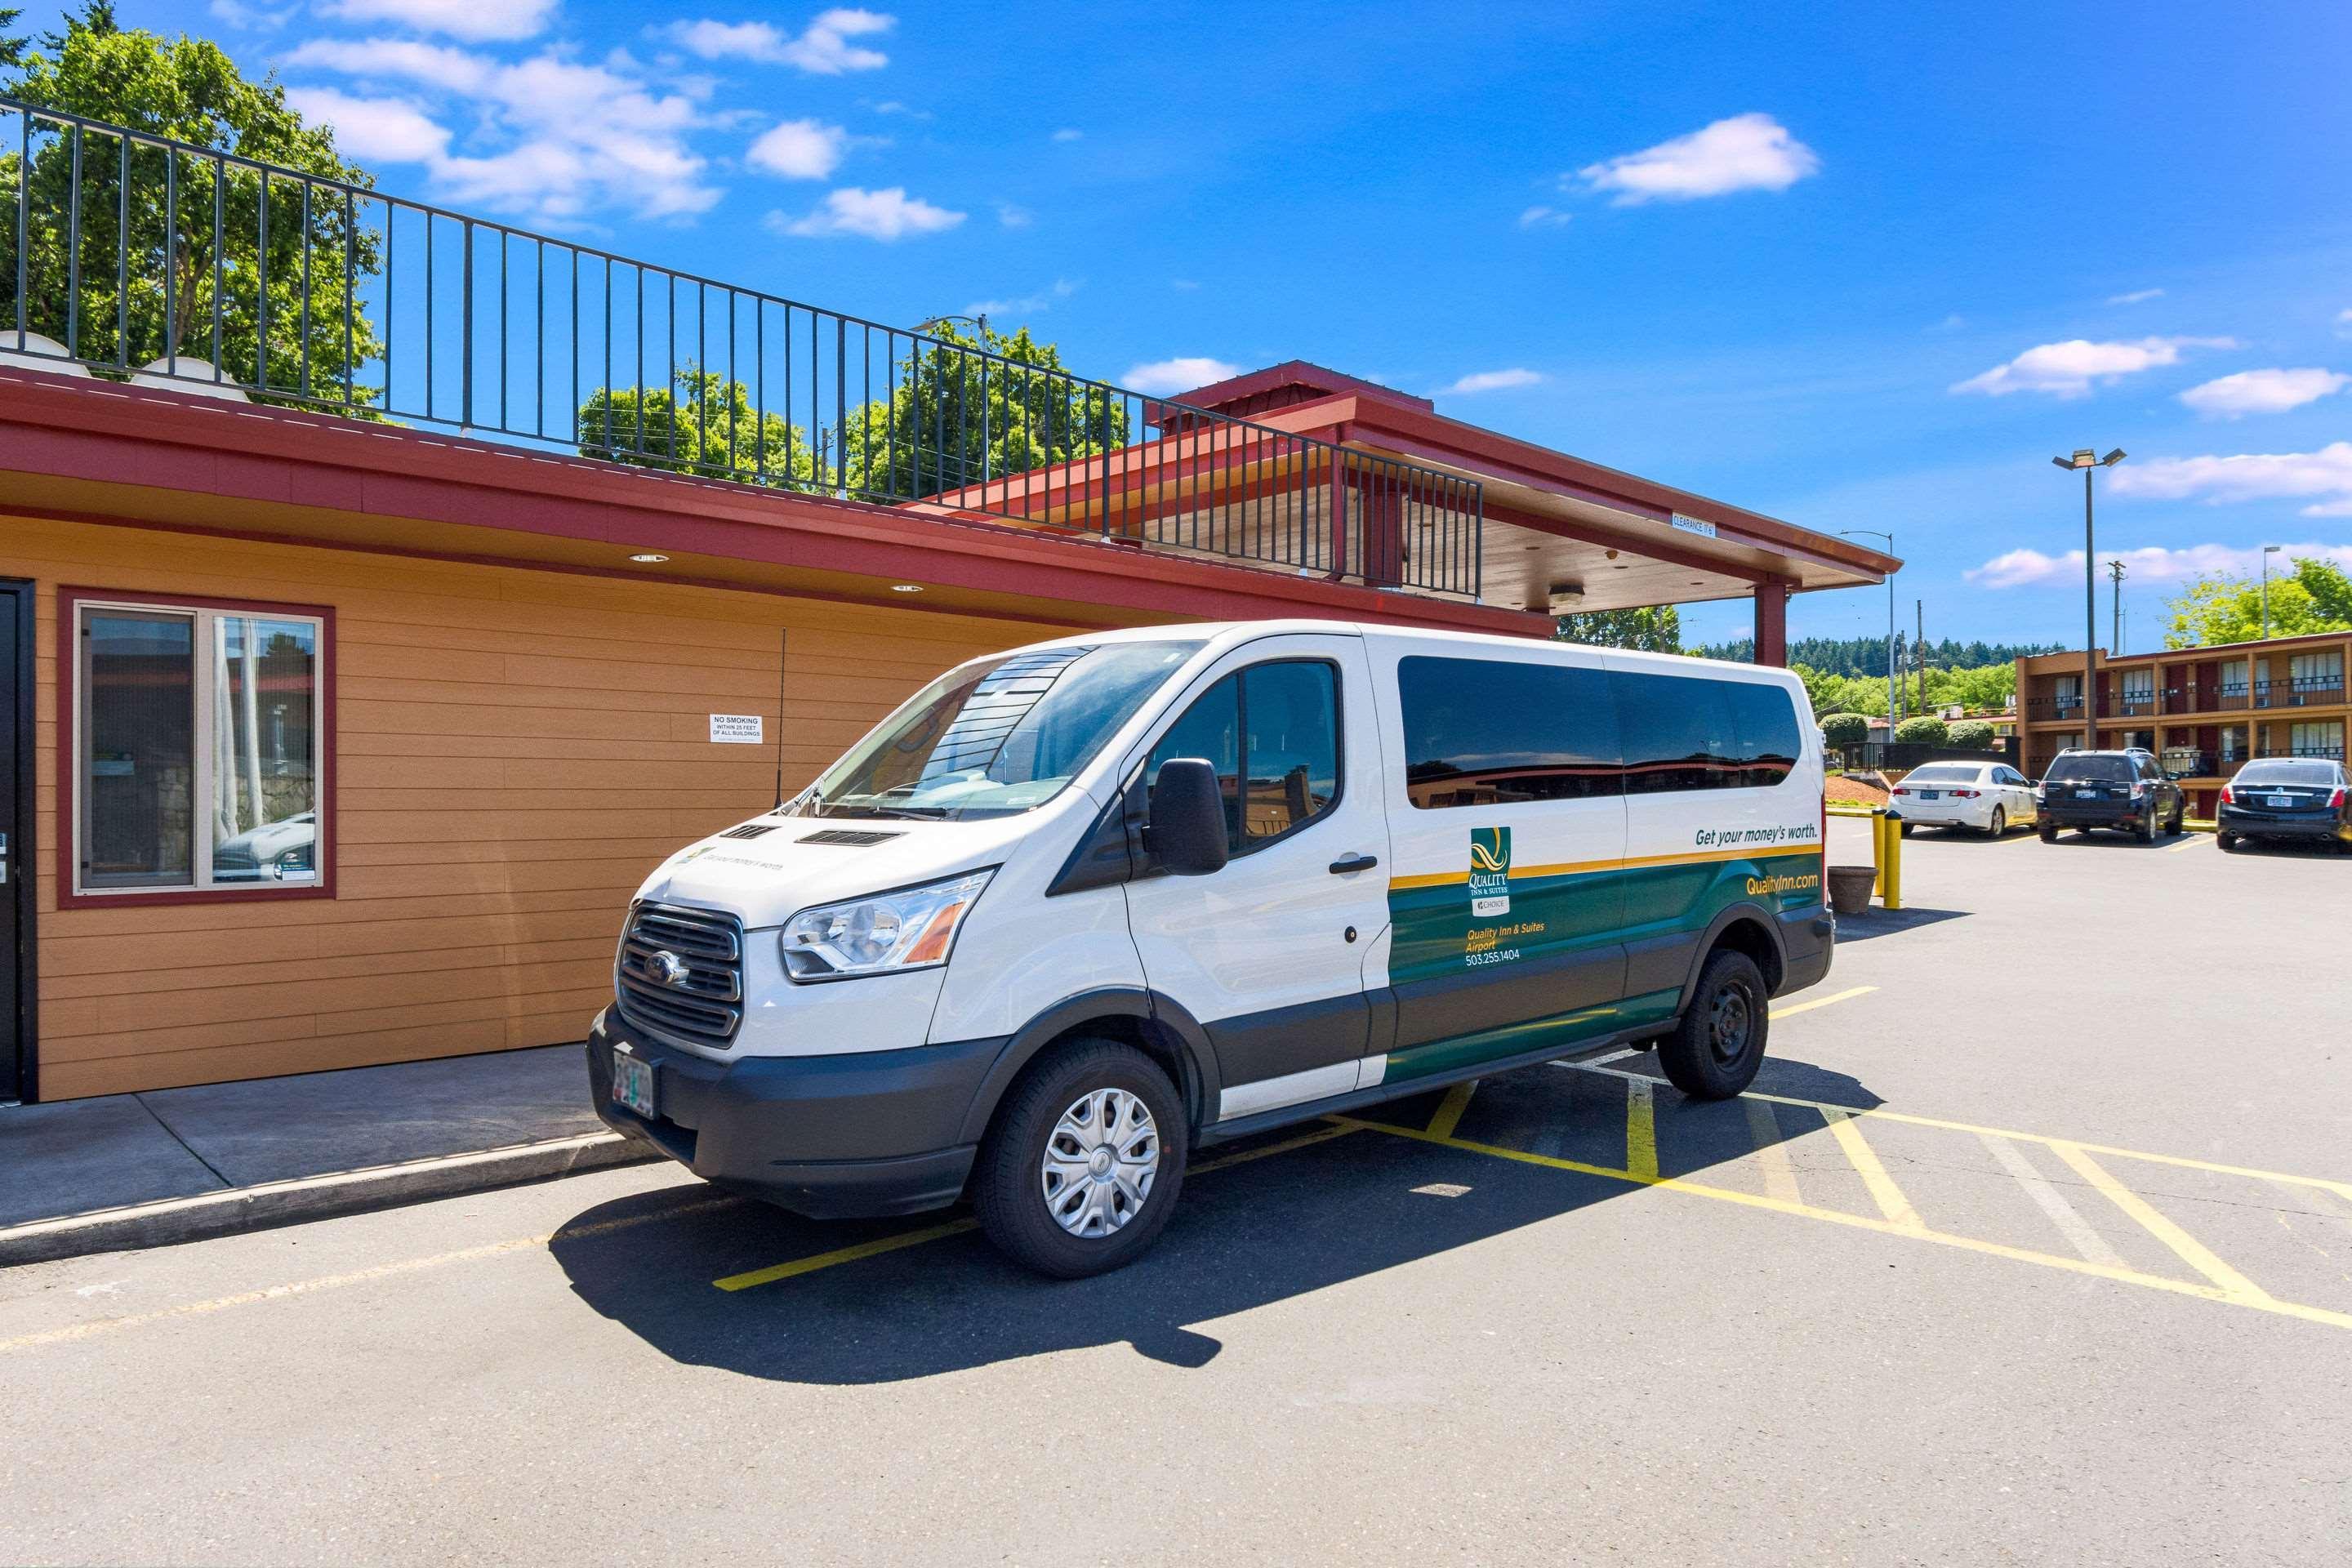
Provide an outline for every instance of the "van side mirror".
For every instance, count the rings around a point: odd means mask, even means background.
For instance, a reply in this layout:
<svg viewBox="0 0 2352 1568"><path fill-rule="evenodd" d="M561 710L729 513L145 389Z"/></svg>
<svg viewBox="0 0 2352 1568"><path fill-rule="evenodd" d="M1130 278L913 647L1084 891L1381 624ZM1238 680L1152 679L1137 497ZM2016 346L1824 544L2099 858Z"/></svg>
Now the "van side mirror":
<svg viewBox="0 0 2352 1568"><path fill-rule="evenodd" d="M1164 762L1150 787L1143 845L1160 868L1179 876L1207 875L1222 869L1229 858L1225 812L1218 775L1213 763L1204 759L1179 758Z"/></svg>

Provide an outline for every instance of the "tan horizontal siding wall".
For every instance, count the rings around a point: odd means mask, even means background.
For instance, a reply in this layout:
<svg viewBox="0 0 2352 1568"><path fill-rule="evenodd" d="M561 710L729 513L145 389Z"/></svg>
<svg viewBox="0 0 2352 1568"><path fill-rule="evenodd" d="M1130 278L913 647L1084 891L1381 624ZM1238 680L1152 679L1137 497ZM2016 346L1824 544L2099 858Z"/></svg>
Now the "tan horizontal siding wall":
<svg viewBox="0 0 2352 1568"><path fill-rule="evenodd" d="M608 993L611 954L625 901L646 870L677 847L771 805L781 739L786 788L797 788L919 683L972 654L1060 634L1055 627L691 587L0 516L0 574L37 580L39 1092L50 1100L577 1040ZM335 609L334 899L58 910L56 749L59 742L55 590L61 583L164 600L181 595L327 605ZM770 742L759 747L709 742L710 711L762 713ZM791 648L780 713L779 633Z"/></svg>

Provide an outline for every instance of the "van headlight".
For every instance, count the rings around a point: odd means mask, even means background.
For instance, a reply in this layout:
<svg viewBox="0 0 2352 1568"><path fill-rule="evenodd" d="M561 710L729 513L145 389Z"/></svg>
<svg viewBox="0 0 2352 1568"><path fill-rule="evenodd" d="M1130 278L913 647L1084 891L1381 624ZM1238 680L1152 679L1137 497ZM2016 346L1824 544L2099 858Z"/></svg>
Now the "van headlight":
<svg viewBox="0 0 2352 1568"><path fill-rule="evenodd" d="M790 978L798 981L819 981L939 966L948 961L961 921L992 879L993 869L855 900L813 908L794 915L779 933L782 956Z"/></svg>

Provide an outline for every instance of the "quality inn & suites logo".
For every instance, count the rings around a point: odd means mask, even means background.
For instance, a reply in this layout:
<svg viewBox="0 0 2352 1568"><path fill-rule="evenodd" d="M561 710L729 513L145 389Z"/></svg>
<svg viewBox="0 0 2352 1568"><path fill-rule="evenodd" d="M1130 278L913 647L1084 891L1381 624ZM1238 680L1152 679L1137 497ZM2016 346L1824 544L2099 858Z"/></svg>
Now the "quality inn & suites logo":
<svg viewBox="0 0 2352 1568"><path fill-rule="evenodd" d="M1509 913L1508 875L1511 862L1511 828L1504 826L1472 830L1468 884L1473 916L1479 917L1499 916Z"/></svg>

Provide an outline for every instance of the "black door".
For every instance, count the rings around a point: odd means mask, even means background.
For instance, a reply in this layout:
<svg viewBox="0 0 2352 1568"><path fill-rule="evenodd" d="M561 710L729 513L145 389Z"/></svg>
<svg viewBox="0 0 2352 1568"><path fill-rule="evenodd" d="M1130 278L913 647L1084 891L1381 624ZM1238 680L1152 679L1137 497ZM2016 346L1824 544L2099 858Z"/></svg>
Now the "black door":
<svg viewBox="0 0 2352 1568"><path fill-rule="evenodd" d="M0 580L0 734L8 749L5 766L0 766L0 1103L36 1098L34 1066L34 892L37 885L30 824L36 798L34 773L34 584L20 580Z"/></svg>

